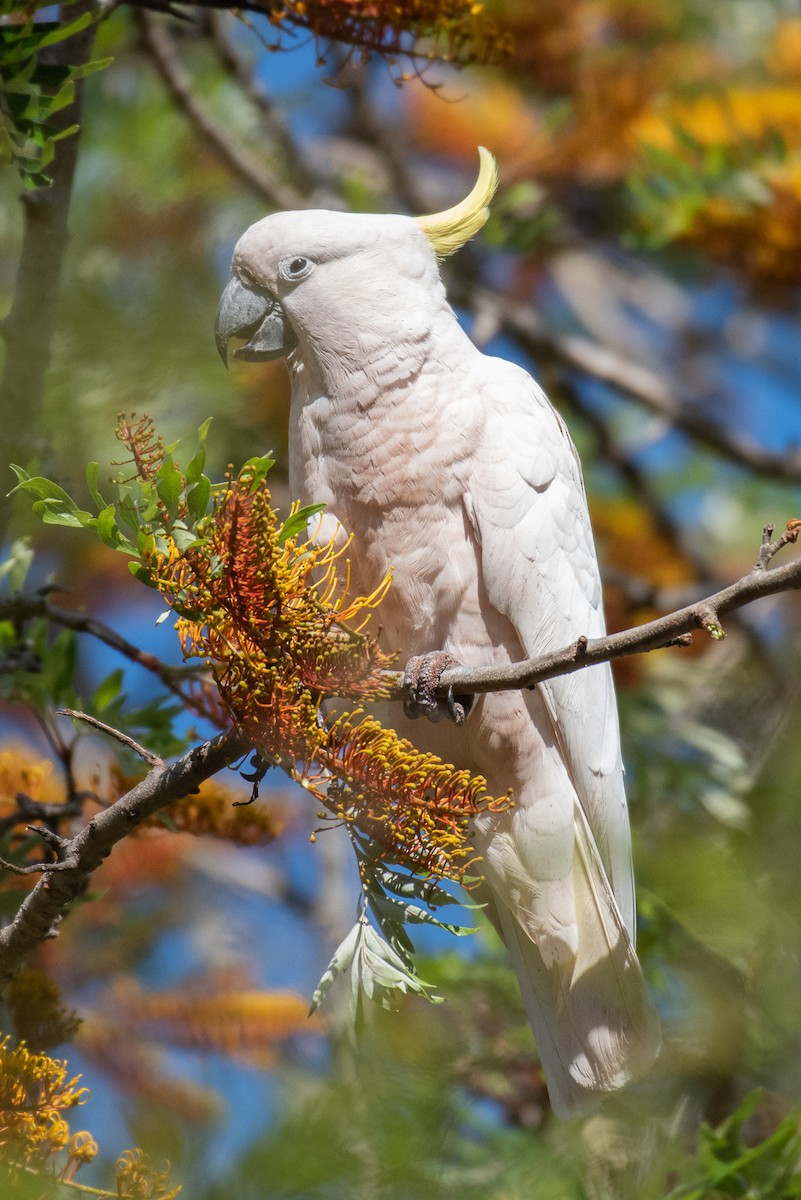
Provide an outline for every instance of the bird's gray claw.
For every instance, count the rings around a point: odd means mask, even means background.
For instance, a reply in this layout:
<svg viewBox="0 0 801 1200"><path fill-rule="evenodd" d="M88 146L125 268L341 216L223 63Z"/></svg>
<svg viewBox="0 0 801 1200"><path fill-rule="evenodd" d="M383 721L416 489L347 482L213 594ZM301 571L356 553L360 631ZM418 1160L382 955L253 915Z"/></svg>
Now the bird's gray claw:
<svg viewBox="0 0 801 1200"><path fill-rule="evenodd" d="M404 712L409 719L416 719L424 715L430 722L438 722L449 716L457 725L463 724L469 715L475 700L475 696L463 694L456 695L451 686L445 699L439 699L435 693L442 675L446 670L462 665L445 651L436 651L427 654L414 656L408 660L404 674L403 687L405 695Z"/></svg>

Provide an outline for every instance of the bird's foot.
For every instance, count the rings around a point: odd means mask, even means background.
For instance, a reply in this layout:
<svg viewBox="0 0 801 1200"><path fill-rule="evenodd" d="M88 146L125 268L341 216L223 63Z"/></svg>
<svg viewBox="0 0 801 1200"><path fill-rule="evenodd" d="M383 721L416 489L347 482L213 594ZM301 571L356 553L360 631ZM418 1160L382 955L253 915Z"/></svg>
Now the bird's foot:
<svg viewBox="0 0 801 1200"><path fill-rule="evenodd" d="M435 695L442 674L448 669L461 666L457 660L445 651L437 651L414 656L407 661L403 681L405 715L412 720L424 715L430 722L438 722L449 717L458 725L464 724L471 711L476 697L469 694L454 694L453 687L449 689L446 697L440 698Z"/></svg>

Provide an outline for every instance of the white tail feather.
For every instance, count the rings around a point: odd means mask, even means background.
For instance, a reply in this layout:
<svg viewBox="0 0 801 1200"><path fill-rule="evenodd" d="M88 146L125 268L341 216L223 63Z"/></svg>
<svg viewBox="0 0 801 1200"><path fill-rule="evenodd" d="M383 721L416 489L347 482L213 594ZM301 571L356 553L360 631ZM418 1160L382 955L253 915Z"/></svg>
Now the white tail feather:
<svg viewBox="0 0 801 1200"><path fill-rule="evenodd" d="M580 807L576 809L574 876L578 949L574 961L546 966L539 950L496 891L494 899L498 927L512 957L530 1023L536 1038L554 1112L568 1118L596 1104L601 1093L620 1088L645 1073L657 1054L660 1042L658 1020L647 994L644 978Z"/></svg>

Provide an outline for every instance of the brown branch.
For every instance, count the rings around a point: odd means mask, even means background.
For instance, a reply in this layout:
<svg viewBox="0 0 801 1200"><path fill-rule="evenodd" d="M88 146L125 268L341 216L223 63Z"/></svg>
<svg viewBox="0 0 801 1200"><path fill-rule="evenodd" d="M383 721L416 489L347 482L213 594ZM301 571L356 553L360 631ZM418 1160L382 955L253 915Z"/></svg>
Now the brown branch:
<svg viewBox="0 0 801 1200"><path fill-rule="evenodd" d="M179 110L191 125L202 144L252 192L272 209L298 208L299 200L297 193L276 180L263 164L250 155L236 149L234 140L228 132L219 126L196 96L192 78L179 64L174 43L163 21L140 8L136 13L136 19L142 34L144 44L166 88Z"/></svg>
<svg viewBox="0 0 801 1200"><path fill-rule="evenodd" d="M444 697L450 688L462 693L476 694L514 689L532 688L542 681L600 663L669 646L689 644L693 631L704 628L715 641L724 635L720 620L726 614L758 599L793 589L801 589L801 558L781 567L767 570L767 565L781 547L798 537L801 522L790 521L787 530L774 543L770 539L772 526L765 526L768 551L763 548L758 563L747 576L706 598L669 614L625 631L591 640L583 635L564 649L503 666L465 667L449 669L443 673L436 693ZM387 673L394 699L403 699L402 675L398 672Z"/></svg>
<svg viewBox="0 0 801 1200"><path fill-rule="evenodd" d="M259 114L266 133L280 150L287 166L298 183L298 189L285 188L282 207L296 209L306 207L305 194L312 190L317 182L292 134L284 116L263 85L255 76L253 66L239 50L229 32L229 25L233 18L230 13L213 11L208 14L211 42L224 70L238 85L247 100Z"/></svg>
<svg viewBox="0 0 801 1200"><path fill-rule="evenodd" d="M164 766L161 757L148 750L130 736L112 727L87 713L69 708L56 711L56 716L67 716L86 724L97 731L113 738L133 751L152 766Z"/></svg>
<svg viewBox="0 0 801 1200"><path fill-rule="evenodd" d="M60 862L42 865L42 877L25 899L11 922L0 931L0 991L5 987L24 960L39 944L57 934L57 926L69 906L83 891L90 877L110 853L114 846L153 813L195 791L201 783L246 753L250 746L238 731L230 730L190 750L173 764L153 767L143 779L121 798L91 819L79 833L60 847Z"/></svg>
<svg viewBox="0 0 801 1200"><path fill-rule="evenodd" d="M10 620L17 625L34 618L42 618L79 633L87 633L117 651L132 662L156 675L164 686L186 703L187 698L180 684L181 678L195 672L195 668L165 664L154 655L142 650L112 629L95 618L82 613L75 613L52 604L42 594L21 592L0 597L0 620Z"/></svg>

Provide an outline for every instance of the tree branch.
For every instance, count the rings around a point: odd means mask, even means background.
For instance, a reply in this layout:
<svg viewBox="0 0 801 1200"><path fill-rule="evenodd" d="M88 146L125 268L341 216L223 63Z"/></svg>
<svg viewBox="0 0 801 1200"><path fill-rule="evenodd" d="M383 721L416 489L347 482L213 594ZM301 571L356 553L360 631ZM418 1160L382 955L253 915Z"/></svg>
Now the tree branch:
<svg viewBox="0 0 801 1200"><path fill-rule="evenodd" d="M141 9L136 12L136 19L142 34L144 44L164 84L176 105L194 129L202 144L252 192L272 209L292 209L303 205L303 201L296 191L281 183L258 161L250 155L234 148L234 142L227 131L219 127L195 95L192 79L178 63L174 44L162 20Z"/></svg>
<svg viewBox="0 0 801 1200"><path fill-rule="evenodd" d="M667 615L633 628L601 638L589 639L583 635L570 645L556 652L540 655L513 664L452 668L443 673L436 693L444 697L452 687L457 692L475 694L531 687L542 681L600 663L673 645L689 645L693 631L704 628L715 641L725 636L719 621L725 614L761 598L792 589L801 589L801 558L781 567L768 570L768 564L783 545L796 540L801 529L801 521L790 521L786 531L774 542L770 541L773 527L766 525L758 562L747 576L706 598ZM387 672L393 699L403 699L402 675L398 672Z"/></svg>
<svg viewBox="0 0 801 1200"><path fill-rule="evenodd" d="M163 761L160 756L154 754L131 737L101 721L90 714L70 708L66 708L57 711L56 716L67 716L86 724L95 730L106 734L133 751L152 766L163 766Z"/></svg>
<svg viewBox="0 0 801 1200"><path fill-rule="evenodd" d="M238 85L245 97L260 115L264 129L270 139L280 150L287 166L297 182L298 190L284 185L283 207L296 209L306 207L305 194L311 192L318 182L305 161L301 148L297 145L287 122L262 83L256 78L252 65L239 50L229 31L229 25L233 19L230 13L211 11L208 15L211 42L224 70Z"/></svg>
<svg viewBox="0 0 801 1200"><path fill-rule="evenodd" d="M181 679L194 672L194 668L163 663L157 656L142 650L111 628L93 617L63 609L49 602L46 597L38 593L19 592L6 596L0 596L0 620L9 620L18 625L29 619L41 618L79 633L87 633L117 651L132 662L156 675L164 686L186 703L187 697L181 686Z"/></svg>
<svg viewBox="0 0 801 1200"><path fill-rule="evenodd" d="M124 796L92 818L77 835L60 846L60 861L41 866L42 877L25 899L11 922L0 931L0 991L6 986L27 955L45 940L57 935L57 925L71 903L81 895L91 875L110 853L114 846L153 813L195 791L201 783L246 753L250 745L237 730L228 730L210 741L192 749L171 765L156 766Z"/></svg>

